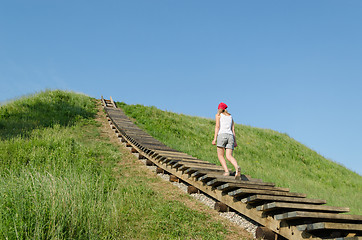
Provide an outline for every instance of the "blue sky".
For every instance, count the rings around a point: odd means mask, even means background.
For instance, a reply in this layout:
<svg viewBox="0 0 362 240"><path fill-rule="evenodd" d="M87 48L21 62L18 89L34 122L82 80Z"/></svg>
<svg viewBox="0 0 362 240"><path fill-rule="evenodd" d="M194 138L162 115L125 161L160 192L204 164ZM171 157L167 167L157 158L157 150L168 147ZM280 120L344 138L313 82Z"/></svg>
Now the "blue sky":
<svg viewBox="0 0 362 240"><path fill-rule="evenodd" d="M21 1L13 0L0 2L0 102L2 102L49 88L77 91L98 98L102 95L132 104L152 105L165 110L192 115L213 118L219 101L226 102L237 123L276 130L285 133L326 157L341 164L362 175L362 27L362 0L341 1L327 0L288 1L271 0L245 1L241 0L219 1L208 0L130 1L59 1Z"/></svg>

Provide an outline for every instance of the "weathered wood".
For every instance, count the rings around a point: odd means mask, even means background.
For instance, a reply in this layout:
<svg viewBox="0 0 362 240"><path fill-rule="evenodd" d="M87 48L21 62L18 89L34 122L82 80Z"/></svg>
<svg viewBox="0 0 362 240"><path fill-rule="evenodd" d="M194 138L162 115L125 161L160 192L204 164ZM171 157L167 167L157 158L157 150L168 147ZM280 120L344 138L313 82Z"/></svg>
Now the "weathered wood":
<svg viewBox="0 0 362 240"><path fill-rule="evenodd" d="M106 107L104 106L106 106L105 99L103 98L103 94L101 97L101 102L102 106Z"/></svg>
<svg viewBox="0 0 362 240"><path fill-rule="evenodd" d="M256 208L259 211L271 211L279 209L292 209L313 211L341 213L348 212L350 208L344 207L337 207L321 205L304 204L292 203L276 202L272 202L274 203L268 203L263 205Z"/></svg>
<svg viewBox="0 0 362 240"><path fill-rule="evenodd" d="M159 174L160 173L164 173L164 169L163 169L159 167L156 168L156 173Z"/></svg>
<svg viewBox="0 0 362 240"><path fill-rule="evenodd" d="M251 185L252 184L256 186L274 186L274 184L270 183L266 183L254 182L238 180L231 176L229 177L220 175L219 177L210 179L208 180L201 180L211 186L218 186L222 185L226 183L247 183ZM210 175L209 173L208 176Z"/></svg>
<svg viewBox="0 0 362 240"><path fill-rule="evenodd" d="M160 154L168 154L178 156L183 156L192 157L192 156L182 152L176 151L178 150L171 149L169 150L158 150L156 151Z"/></svg>
<svg viewBox="0 0 362 240"><path fill-rule="evenodd" d="M145 159L145 156L143 154L139 153L138 158L139 159Z"/></svg>
<svg viewBox="0 0 362 240"><path fill-rule="evenodd" d="M146 165L149 166L154 166L155 165L151 160L147 159L146 160Z"/></svg>
<svg viewBox="0 0 362 240"><path fill-rule="evenodd" d="M308 223L306 231L325 230L334 230L353 231L362 231L362 224L341 223L325 222L320 222L318 223L309 224Z"/></svg>
<svg viewBox="0 0 362 240"><path fill-rule="evenodd" d="M218 166L216 165L202 160L196 159L190 159L178 158L168 157L169 159L175 163L184 164L197 164L201 166L208 165L209 165Z"/></svg>
<svg viewBox="0 0 362 240"><path fill-rule="evenodd" d="M191 177L198 178L207 174L216 174L214 173L216 172L207 170L205 169L201 169L203 170L199 170L191 174ZM221 173L219 176L223 176Z"/></svg>
<svg viewBox="0 0 362 240"><path fill-rule="evenodd" d="M206 167L202 168L198 167L192 167L184 169L181 171L179 172L183 172L191 175L193 173L202 169L205 170L209 170L207 171L213 172L217 174L217 173L221 175L225 171L222 169L215 169L211 168L211 169ZM176 169L179 170L181 169Z"/></svg>
<svg viewBox="0 0 362 240"><path fill-rule="evenodd" d="M362 240L362 236L355 236L352 234L354 233L347 235L347 237L335 238L325 238L322 240ZM353 236L349 236L349 235L353 235ZM315 240L313 239L312 239L310 240Z"/></svg>
<svg viewBox="0 0 362 240"><path fill-rule="evenodd" d="M217 187L217 189L222 191L225 192L234 190L238 188L246 188L264 190L276 191L285 192L289 192L289 188L274 187L261 185L250 184L246 182L241 182L243 183L226 183L221 185Z"/></svg>
<svg viewBox="0 0 362 240"><path fill-rule="evenodd" d="M274 232L267 228L262 226L259 226L256 230L256 237L257 239L270 240L276 240L276 234Z"/></svg>
<svg viewBox="0 0 362 240"><path fill-rule="evenodd" d="M200 160L196 160L192 159L193 160L183 159L177 159L168 157L161 163L165 163L170 166L174 166L176 164L180 162L185 163L189 163L204 164L204 161ZM205 165L207 165L206 163Z"/></svg>
<svg viewBox="0 0 362 240"><path fill-rule="evenodd" d="M203 164L191 163L179 162L174 165L173 166L173 167L178 169L182 171L187 169L190 168L201 168L201 169L205 168L207 170L213 169L217 170L221 170L224 171L224 169L220 166L215 165L211 164Z"/></svg>
<svg viewBox="0 0 362 240"><path fill-rule="evenodd" d="M169 181L172 182L179 182L179 178L176 176L171 174L169 177Z"/></svg>
<svg viewBox="0 0 362 240"><path fill-rule="evenodd" d="M218 211L219 212L229 212L229 208L225 203L219 202L215 202L214 206L214 210Z"/></svg>
<svg viewBox="0 0 362 240"><path fill-rule="evenodd" d="M219 174L213 174L209 173L211 174L207 174L197 179L200 181L207 182L208 182L211 180L215 179L215 181L223 183L245 183L257 185L266 186L274 186L276 185L272 183L262 182L255 182L249 181L237 180L232 176L223 176ZM202 169L199 170L202 171Z"/></svg>
<svg viewBox="0 0 362 240"><path fill-rule="evenodd" d="M275 215L274 218L278 220L285 220L306 219L312 219L329 220L346 221L358 223L362 223L362 216L360 215L339 214L333 213L314 212L296 211L291 211L293 212L289 212L281 214Z"/></svg>
<svg viewBox="0 0 362 240"><path fill-rule="evenodd" d="M273 191L265 190L252 189L244 188L239 188L239 189L229 192L228 195L235 197L239 197L254 194L266 195L279 196L288 196L290 197L303 198L307 196L305 194L288 192ZM268 209L266 206L265 209ZM260 209L265 211L264 209Z"/></svg>
<svg viewBox="0 0 362 240"><path fill-rule="evenodd" d="M262 195L254 195L249 197L245 200L249 203L257 203L267 201L272 201L289 202L300 203L319 204L325 204L326 202L326 200L314 199L303 198L287 197L280 196Z"/></svg>
<svg viewBox="0 0 362 240"><path fill-rule="evenodd" d="M133 147L132 146L131 152L134 153L138 153L138 151Z"/></svg>
<svg viewBox="0 0 362 240"><path fill-rule="evenodd" d="M110 100L114 108L117 108L116 104L113 100L111 96L110 95Z"/></svg>
<svg viewBox="0 0 362 240"><path fill-rule="evenodd" d="M187 188L187 192L188 194L199 193L200 192L199 189L198 189L195 187L191 185L190 184Z"/></svg>

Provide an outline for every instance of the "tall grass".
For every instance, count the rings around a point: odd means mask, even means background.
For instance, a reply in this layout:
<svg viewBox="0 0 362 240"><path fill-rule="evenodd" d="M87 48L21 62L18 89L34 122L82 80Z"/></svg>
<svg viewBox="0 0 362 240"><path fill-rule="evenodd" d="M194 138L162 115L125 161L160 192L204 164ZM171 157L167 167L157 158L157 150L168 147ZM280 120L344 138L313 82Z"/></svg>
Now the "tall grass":
<svg viewBox="0 0 362 240"><path fill-rule="evenodd" d="M135 176L130 167L117 164L125 158L116 147L110 144L109 140L101 137L99 125L93 118L96 112L95 101L84 95L61 91L45 91L7 104L0 107L0 163L0 239L184 239L188 238L221 239L227 233L220 222L213 222L208 215L190 210L178 201L167 201L151 189L150 182L155 181L144 176Z"/></svg>
<svg viewBox="0 0 362 240"><path fill-rule="evenodd" d="M238 147L234 150L234 155L242 169L243 173L248 174L253 177L276 183L278 186L289 187L292 191L305 193L311 198L327 199L327 205L342 206L349 206L352 214L362 214L362 177L356 173L336 163L326 159L322 156L286 135L272 130L256 128L239 124L235 125ZM219 164L215 146L211 145L213 137L215 124L214 120L184 115L160 110L155 107L148 107L141 105L128 105L124 103L117 103L134 122L153 136L172 148L185 152L204 160L214 163ZM229 164L230 169L233 166Z"/></svg>

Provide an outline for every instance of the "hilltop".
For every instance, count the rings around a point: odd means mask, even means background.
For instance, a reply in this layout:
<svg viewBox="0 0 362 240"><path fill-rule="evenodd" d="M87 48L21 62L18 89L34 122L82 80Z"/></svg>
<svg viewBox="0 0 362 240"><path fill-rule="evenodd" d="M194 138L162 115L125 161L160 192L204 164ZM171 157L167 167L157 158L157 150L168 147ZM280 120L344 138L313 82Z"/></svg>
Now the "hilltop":
<svg viewBox="0 0 362 240"><path fill-rule="evenodd" d="M235 124L238 146L234 152L235 157L242 168L243 173L267 182L273 182L282 187L287 187L294 192L306 193L309 198L327 199L327 205L340 206L349 206L351 214L362 214L362 176L336 163L325 158L309 148L286 135L269 129L262 129L243 125ZM128 105L122 102L116 104L122 108L129 117L140 127L165 144L175 149L192 155L200 159L219 164L215 148L211 143L214 131L214 120L163 111L153 106L149 107L141 105Z"/></svg>

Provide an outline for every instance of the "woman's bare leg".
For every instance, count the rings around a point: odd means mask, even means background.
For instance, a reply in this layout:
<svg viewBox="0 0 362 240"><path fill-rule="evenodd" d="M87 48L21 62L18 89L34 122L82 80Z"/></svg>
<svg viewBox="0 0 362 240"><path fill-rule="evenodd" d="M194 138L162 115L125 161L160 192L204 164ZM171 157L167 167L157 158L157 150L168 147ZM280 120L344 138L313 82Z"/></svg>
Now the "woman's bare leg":
<svg viewBox="0 0 362 240"><path fill-rule="evenodd" d="M229 173L229 171L226 164L226 159L225 161L224 155L225 149L221 147L217 147L217 150L218 158L225 172L225 173Z"/></svg>
<svg viewBox="0 0 362 240"><path fill-rule="evenodd" d="M233 154L233 150L231 149L226 149L226 156L227 160L229 160L232 164L237 172L239 167L238 164L236 160L232 155Z"/></svg>

